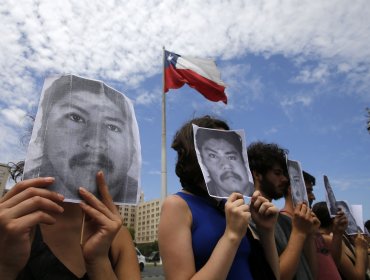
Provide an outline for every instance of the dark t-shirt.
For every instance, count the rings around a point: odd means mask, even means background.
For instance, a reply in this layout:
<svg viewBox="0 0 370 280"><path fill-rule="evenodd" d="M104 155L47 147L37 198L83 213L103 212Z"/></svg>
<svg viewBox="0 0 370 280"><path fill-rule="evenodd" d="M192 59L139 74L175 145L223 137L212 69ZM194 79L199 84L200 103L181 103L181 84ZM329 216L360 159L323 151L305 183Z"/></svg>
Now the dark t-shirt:
<svg viewBox="0 0 370 280"><path fill-rule="evenodd" d="M34 240L32 244L31 253L30 257L25 267L18 276L16 280L74 280L81 279L85 280L89 279L86 273L82 278L79 278L70 271L64 265L52 252L48 246L44 242L42 236L41 231L39 226L37 226L35 231L35 235Z"/></svg>

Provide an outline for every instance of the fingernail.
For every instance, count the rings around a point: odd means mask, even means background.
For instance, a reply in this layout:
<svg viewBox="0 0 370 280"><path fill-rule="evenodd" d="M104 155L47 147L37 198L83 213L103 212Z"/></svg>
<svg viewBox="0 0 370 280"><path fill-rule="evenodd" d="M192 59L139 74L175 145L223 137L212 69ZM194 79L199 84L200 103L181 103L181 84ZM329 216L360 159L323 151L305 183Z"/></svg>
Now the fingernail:
<svg viewBox="0 0 370 280"><path fill-rule="evenodd" d="M64 199L64 195L63 195L59 193L57 193L57 194L61 201L62 200L63 202Z"/></svg>
<svg viewBox="0 0 370 280"><path fill-rule="evenodd" d="M44 180L45 182L50 183L54 182L55 180L55 178L53 177L45 177Z"/></svg>
<svg viewBox="0 0 370 280"><path fill-rule="evenodd" d="M87 193L87 190L83 187L79 187L79 191L83 193Z"/></svg>

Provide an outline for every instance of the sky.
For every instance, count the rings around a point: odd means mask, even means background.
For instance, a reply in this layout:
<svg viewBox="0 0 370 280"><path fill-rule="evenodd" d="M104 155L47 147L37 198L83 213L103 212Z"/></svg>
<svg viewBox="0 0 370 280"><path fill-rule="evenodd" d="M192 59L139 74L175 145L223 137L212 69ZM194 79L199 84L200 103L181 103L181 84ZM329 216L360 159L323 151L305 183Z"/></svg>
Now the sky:
<svg viewBox="0 0 370 280"><path fill-rule="evenodd" d="M30 126L28 115L35 115L44 79L50 74L71 73L100 80L126 94L133 102L139 126L142 150L142 170L141 181L146 201L161 197L161 112L163 47L180 55L215 59L225 85L229 104L211 102L189 87L169 91L166 97L168 195L181 189L175 170L176 154L170 147L173 136L183 123L193 118L208 114L226 120L232 129L245 129L247 144L258 140L276 143L289 150L289 158L300 162L303 169L316 177L315 195L317 201L325 200L323 175L327 175L334 190L337 200L345 200L350 204L363 204L364 220L370 219L370 135L367 130L367 109L370 105L370 6L366 0L340 1L304 0L300 1L208 0L154 0L100 1L94 0L60 1L2 0L0 6L1 41L0 45L0 163L16 162L25 158L27 143L25 136ZM281 200L276 202L280 208L284 204Z"/></svg>

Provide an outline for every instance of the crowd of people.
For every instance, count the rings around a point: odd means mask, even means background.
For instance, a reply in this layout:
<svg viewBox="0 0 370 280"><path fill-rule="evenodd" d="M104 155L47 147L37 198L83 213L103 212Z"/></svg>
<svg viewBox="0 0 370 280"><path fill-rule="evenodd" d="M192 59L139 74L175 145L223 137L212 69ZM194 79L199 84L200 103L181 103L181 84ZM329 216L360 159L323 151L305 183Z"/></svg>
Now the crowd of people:
<svg viewBox="0 0 370 280"><path fill-rule="evenodd" d="M308 202L293 203L287 166L287 150L274 143L254 142L247 147L247 159L243 158L240 151L235 150L230 143L236 140L198 143L205 163L216 160L219 172L210 178L223 188L236 182L243 182L245 190L249 179L238 174L241 169L233 171L233 166L248 162L254 186L254 190L249 201L238 190L243 188L231 186L233 192L225 198L210 195L197 156L194 138L193 125L203 128L227 131L231 129L225 121L208 116L188 120L176 133L171 146L177 152L176 172L182 188L176 193L163 200L159 228L159 247L166 279L230 279L369 279L369 237L362 234L347 236L345 231L349 221L339 206L335 218L331 218L325 202L313 203L315 199L313 192L315 178L307 172L303 172ZM106 180L102 170L96 173L97 193L83 186L75 186L80 203L65 202L65 195L49 187L55 183L56 178L50 175L26 179L19 182L0 199L0 279L141 279L133 241L128 229L124 227L111 192L111 185L118 184L113 180ZM274 205L273 200L285 198L284 208L280 210ZM81 117L68 114L73 126L81 123ZM120 129L109 123L107 128L115 133ZM228 152L222 152L221 144L228 146ZM101 149L101 153L108 152L114 157L114 151ZM88 148L93 151L91 141Z"/></svg>
<svg viewBox="0 0 370 280"><path fill-rule="evenodd" d="M326 202L313 203L315 199L313 188L316 178L304 170L303 175L308 201L294 204L287 166L287 150L275 143L255 142L250 144L247 150L249 166L253 177L255 190L248 205L240 193L234 192L225 199L210 196L196 155L192 125L211 129L226 130L230 129L226 122L207 116L190 120L174 136L172 147L177 153L176 173L180 180L182 189L175 194L168 196L163 203L159 229L159 244L166 279L345 279L369 279L369 237L362 234L348 236L345 232L348 225L348 220L344 213L344 209L339 208L334 218L330 218ZM227 154L222 152L220 145L214 145L204 156L217 157L218 174L231 168ZM285 205L280 211L274 206L273 200L285 198Z"/></svg>

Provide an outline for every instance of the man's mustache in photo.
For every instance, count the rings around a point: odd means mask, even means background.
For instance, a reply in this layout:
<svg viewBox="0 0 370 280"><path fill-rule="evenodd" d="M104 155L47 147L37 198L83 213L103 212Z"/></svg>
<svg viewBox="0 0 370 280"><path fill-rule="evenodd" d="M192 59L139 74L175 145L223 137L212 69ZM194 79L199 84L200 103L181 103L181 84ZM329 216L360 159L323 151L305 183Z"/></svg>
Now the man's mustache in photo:
<svg viewBox="0 0 370 280"><path fill-rule="evenodd" d="M230 178L231 177L240 181L242 181L242 179L240 175L232 171L227 171L222 174L221 174L220 178L222 182L223 181Z"/></svg>
<svg viewBox="0 0 370 280"><path fill-rule="evenodd" d="M114 171L114 165L113 161L104 154L100 153L96 156L92 157L92 154L87 152L83 152L75 155L69 160L69 165L71 169L75 167L84 167L88 165L95 165L100 169L104 169L105 171L112 172Z"/></svg>

